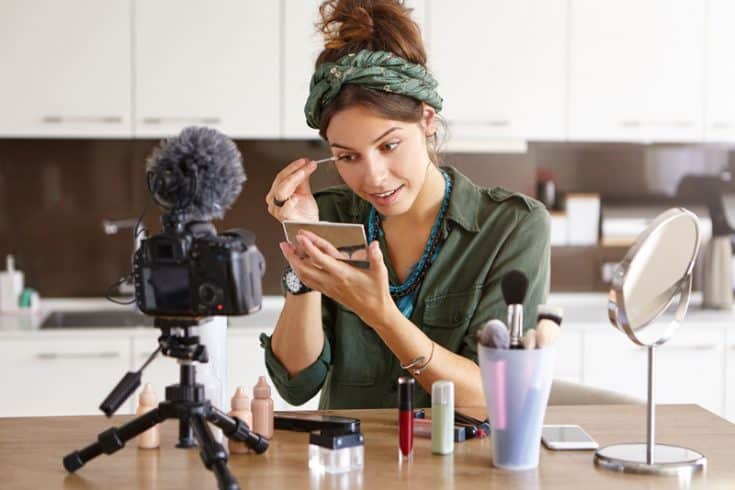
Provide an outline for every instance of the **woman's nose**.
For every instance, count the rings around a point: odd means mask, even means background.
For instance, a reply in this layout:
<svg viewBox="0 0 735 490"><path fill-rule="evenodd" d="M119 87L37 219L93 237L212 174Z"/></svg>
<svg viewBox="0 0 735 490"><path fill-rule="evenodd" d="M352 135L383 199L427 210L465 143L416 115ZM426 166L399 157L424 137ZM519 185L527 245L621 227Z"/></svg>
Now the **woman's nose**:
<svg viewBox="0 0 735 490"><path fill-rule="evenodd" d="M365 172L363 177L366 185L371 186L379 186L385 179L388 172L387 161L382 155L371 155L366 158L364 167Z"/></svg>

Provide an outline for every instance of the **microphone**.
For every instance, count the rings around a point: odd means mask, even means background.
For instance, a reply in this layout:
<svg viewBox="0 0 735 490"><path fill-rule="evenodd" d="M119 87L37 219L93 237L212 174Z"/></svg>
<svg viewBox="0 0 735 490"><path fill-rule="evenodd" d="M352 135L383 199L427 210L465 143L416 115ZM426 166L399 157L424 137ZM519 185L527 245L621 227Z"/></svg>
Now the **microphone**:
<svg viewBox="0 0 735 490"><path fill-rule="evenodd" d="M528 284L528 280L525 274L518 270L513 270L504 275L501 282L501 288L504 299L508 307L507 325L510 330L510 348L522 348L523 324L523 302L527 292Z"/></svg>
<svg viewBox="0 0 735 490"><path fill-rule="evenodd" d="M149 189L158 203L163 207L169 209L182 221L202 221L207 222L213 219L221 219L240 193L246 178L242 163L242 157L234 142L224 134L212 128L191 126L183 129L179 135L168 139L155 149L148 159L146 164Z"/></svg>

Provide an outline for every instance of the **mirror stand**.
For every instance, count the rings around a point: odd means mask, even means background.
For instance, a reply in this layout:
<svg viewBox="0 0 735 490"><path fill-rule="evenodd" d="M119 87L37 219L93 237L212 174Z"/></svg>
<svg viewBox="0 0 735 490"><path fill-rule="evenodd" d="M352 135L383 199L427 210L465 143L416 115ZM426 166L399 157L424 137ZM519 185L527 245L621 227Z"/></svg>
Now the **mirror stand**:
<svg viewBox="0 0 735 490"><path fill-rule="evenodd" d="M655 395L654 391L655 365L655 349L662 344L654 343L645 346L648 352L647 407L647 442L633 443L623 443L606 446L596 451L595 458L595 464L601 467L615 471L629 473L667 475L676 475L682 477L687 477L706 468L706 457L694 450L678 446L655 443ZM680 300L675 319L668 330L671 332L677 328L687 309L691 284L691 275L680 284Z"/></svg>

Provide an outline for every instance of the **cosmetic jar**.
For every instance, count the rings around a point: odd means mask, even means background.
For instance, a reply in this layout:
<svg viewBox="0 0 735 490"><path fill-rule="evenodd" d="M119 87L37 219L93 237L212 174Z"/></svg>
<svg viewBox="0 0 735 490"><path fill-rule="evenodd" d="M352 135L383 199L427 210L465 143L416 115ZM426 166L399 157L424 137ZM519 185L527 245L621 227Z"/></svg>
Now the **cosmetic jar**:
<svg viewBox="0 0 735 490"><path fill-rule="evenodd" d="M311 432L309 438L309 468L315 471L330 473L341 473L353 470L362 469L364 462L364 437L361 432L335 435L327 433Z"/></svg>

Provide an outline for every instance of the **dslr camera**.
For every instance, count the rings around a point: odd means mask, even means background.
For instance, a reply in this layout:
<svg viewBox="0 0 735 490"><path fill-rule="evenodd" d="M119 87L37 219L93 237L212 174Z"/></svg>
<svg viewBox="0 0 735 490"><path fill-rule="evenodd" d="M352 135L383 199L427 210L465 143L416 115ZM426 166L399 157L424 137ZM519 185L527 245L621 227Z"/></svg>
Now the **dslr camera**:
<svg viewBox="0 0 735 490"><path fill-rule="evenodd" d="M183 130L179 136L164 141L147 160L147 182L151 198L168 211L162 216L163 232L143 240L134 255L133 268L136 304L144 314L160 317L198 317L218 315L244 315L259 311L262 300L262 280L265 270L265 260L256 246L254 233L246 230L228 230L219 235L211 220L221 218L238 196L246 179L240 154L232 140L212 128L191 127Z"/></svg>

